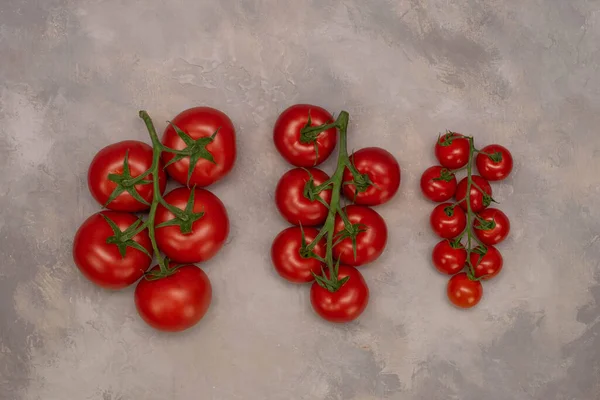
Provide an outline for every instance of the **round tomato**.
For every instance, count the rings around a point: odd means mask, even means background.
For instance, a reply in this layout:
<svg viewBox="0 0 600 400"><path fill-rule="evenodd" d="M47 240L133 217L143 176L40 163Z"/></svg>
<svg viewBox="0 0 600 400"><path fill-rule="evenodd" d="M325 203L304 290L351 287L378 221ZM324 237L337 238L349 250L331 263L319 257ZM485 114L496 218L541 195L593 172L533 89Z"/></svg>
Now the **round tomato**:
<svg viewBox="0 0 600 400"><path fill-rule="evenodd" d="M310 297L312 306L316 313L324 319L331 322L340 323L348 322L354 320L360 316L367 306L369 299L369 289L361 273L355 268L343 265L339 265L338 280L350 277L337 291L332 292L322 287L315 281L311 287ZM328 269L326 269L326 277L329 278L330 274Z"/></svg>
<svg viewBox="0 0 600 400"><path fill-rule="evenodd" d="M206 313L210 305L212 297L212 287L207 275L199 268L193 265L183 265L175 270L171 275L158 279L153 280L151 274L139 282L135 290L134 297L137 310L142 319L149 325L158 330L170 332L182 331L196 325ZM149 272L157 272L161 269L156 266Z"/></svg>
<svg viewBox="0 0 600 400"><path fill-rule="evenodd" d="M350 160L361 176L358 177L358 183L351 184L356 181L350 170L346 168L343 175L343 192L345 196L356 204L361 205L374 206L386 203L396 194L399 188L401 180L401 172L399 164L392 154L382 148L374 147L369 147L358 150L351 155Z"/></svg>
<svg viewBox="0 0 600 400"><path fill-rule="evenodd" d="M457 186L457 181L455 175L446 168L439 166L432 166L424 171L423 175L421 176L420 185L423 195L430 200L436 202L443 202L448 200L454 196Z"/></svg>
<svg viewBox="0 0 600 400"><path fill-rule="evenodd" d="M107 208L115 211L138 212L148 210L153 199L153 193L152 174L143 179L148 183L130 184L131 180L150 169L152 165L153 155L153 148L145 143L133 140L126 140L106 146L95 155L88 169L88 187L94 199ZM162 194L165 190L167 182L165 172L159 167L159 187Z"/></svg>
<svg viewBox="0 0 600 400"><path fill-rule="evenodd" d="M475 235L479 240L481 242L486 245L495 245L503 241L508 235L510 231L510 222L505 213L498 209L494 208L487 208L480 212L473 225Z"/></svg>
<svg viewBox="0 0 600 400"><path fill-rule="evenodd" d="M470 193L470 199L471 211L475 212L479 212L490 205L492 198L492 189L488 181L477 175L472 175L472 183ZM466 176L458 183L456 192L455 199L460 202L460 206L467 212L467 204L465 200L467 189L468 179ZM485 195L483 194L481 190L485 191Z"/></svg>
<svg viewBox="0 0 600 400"><path fill-rule="evenodd" d="M134 235L133 234L142 223L134 214L109 211L102 211L91 216L81 225L75 235L73 245L73 258L76 265L83 275L95 284L107 289L119 289L127 287L137 281L149 267L152 260L152 247L147 228Z"/></svg>
<svg viewBox="0 0 600 400"><path fill-rule="evenodd" d="M469 140L459 133L452 132L448 132L439 138L435 146L435 155L441 165L452 170L458 169L463 167L469 162L470 146Z"/></svg>
<svg viewBox="0 0 600 400"><path fill-rule="evenodd" d="M279 116L274 126L273 137L276 148L286 161L295 166L300 167L310 167L319 165L329 157L335 148L337 141L337 130L333 128L324 131L313 137L306 136L301 134L301 129L307 126L318 126L334 122L332 115L327 111L321 107L307 104L296 104L283 111Z"/></svg>
<svg viewBox="0 0 600 400"><path fill-rule="evenodd" d="M155 219L155 237L158 246L171 261L182 263L196 263L209 260L221 249L228 237L230 228L228 216L225 207L219 198L206 189L191 189L183 187L179 187L165 195L164 200L174 208L182 211L177 211L178 216L161 204L157 208ZM187 209L190 213L181 213Z"/></svg>
<svg viewBox="0 0 600 400"><path fill-rule="evenodd" d="M177 115L166 128L163 134L162 143L169 148L181 151L186 154L177 155L164 151L162 155L168 174L175 180L183 185L205 187L217 182L231 171L235 163L237 154L236 145L236 133L232 122L227 115L216 109L209 107L195 107L186 110Z"/></svg>
<svg viewBox="0 0 600 400"><path fill-rule="evenodd" d="M434 208L430 216L430 225L435 233L442 238L449 239L457 237L466 229L467 219L465 212L459 207L454 206L454 208L451 203L442 203Z"/></svg>
<svg viewBox="0 0 600 400"><path fill-rule="evenodd" d="M302 168L295 168L285 173L281 178L277 185L275 193L275 200L277 208L282 216L290 223L295 225L312 226L321 224L326 220L329 210L325 205L330 203L332 194L331 189L324 190L317 194L312 190L316 187L326 182L330 178L327 174L319 169L313 168L306 169ZM324 203L318 200L319 196Z"/></svg>
<svg viewBox="0 0 600 400"><path fill-rule="evenodd" d="M488 280L499 274L503 266L503 258L500 252L493 246L487 246L487 249L483 249L482 247L478 246L471 252L470 257L471 264L475 270L475 276L484 280Z"/></svg>
<svg viewBox="0 0 600 400"><path fill-rule="evenodd" d="M384 220L377 212L370 208L362 206L350 205L343 209L351 226L347 227L339 214L335 217L334 232L335 237L334 242L339 241L333 248L333 256L343 264L354 266L360 266L375 261L383 252L386 246L387 242L388 233L386 224ZM356 258L354 254L353 241L356 241Z"/></svg>
<svg viewBox="0 0 600 400"><path fill-rule="evenodd" d="M434 248L432 254L432 263L439 272L449 275L453 275L461 271L465 266L467 258L467 251L461 243L456 244L452 241L444 240L438 243Z"/></svg>
<svg viewBox="0 0 600 400"><path fill-rule="evenodd" d="M483 294L483 290L481 282L469 278L465 272L454 275L449 281L447 287L447 295L450 301L456 306L460 308L471 308L478 304L481 299Z"/></svg>
<svg viewBox="0 0 600 400"><path fill-rule="evenodd" d="M489 181L497 181L505 179L511 172L513 168L513 159L511 153L503 146L497 144L493 144L485 147L476 155L476 165L480 175Z"/></svg>
<svg viewBox="0 0 600 400"><path fill-rule="evenodd" d="M271 249L271 259L276 271L280 276L289 281L295 283L304 283L314 281L313 273L320 275L323 263L315 258L310 257L308 252L305 247L311 243L315 239L319 232L317 229L308 227L303 229L299 227L289 227L278 234L273 243ZM325 255L326 244L324 240L320 240L312 250L312 253L324 259ZM302 232L304 232L304 242L302 236Z"/></svg>

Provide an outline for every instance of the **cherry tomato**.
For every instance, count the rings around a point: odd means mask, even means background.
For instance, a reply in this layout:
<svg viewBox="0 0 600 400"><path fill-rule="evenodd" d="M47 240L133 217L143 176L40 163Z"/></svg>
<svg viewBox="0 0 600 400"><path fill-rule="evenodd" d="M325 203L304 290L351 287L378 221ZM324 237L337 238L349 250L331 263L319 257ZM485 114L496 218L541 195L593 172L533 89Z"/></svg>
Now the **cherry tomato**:
<svg viewBox="0 0 600 400"><path fill-rule="evenodd" d="M488 181L477 175L472 175L472 180L474 184L471 185L470 196L471 211L478 213L491 204L492 189ZM458 183L456 192L455 199L460 202L460 206L467 212L467 204L465 200L467 189L467 176ZM476 185L486 193L486 196L475 186Z"/></svg>
<svg viewBox="0 0 600 400"><path fill-rule="evenodd" d="M465 272L454 275L449 281L447 287L447 295L450 301L456 306L460 308L471 308L478 304L482 297L483 293L482 283L476 280L471 280Z"/></svg>
<svg viewBox="0 0 600 400"><path fill-rule="evenodd" d="M485 146L476 156L476 165L480 175L489 181L497 181L505 179L511 172L513 168L513 159L511 153L503 146L496 144Z"/></svg>
<svg viewBox="0 0 600 400"><path fill-rule="evenodd" d="M188 149L192 154L180 157L168 152L162 152L163 161L167 164L166 170L173 179L184 185L206 187L222 179L231 171L235 163L237 155L236 142L236 133L232 122L227 115L216 109L209 107L195 107L186 110L177 115L166 128L163 134L162 142L166 147L176 150ZM173 125L182 131L183 139ZM176 161L172 161L175 157Z"/></svg>
<svg viewBox="0 0 600 400"><path fill-rule="evenodd" d="M434 248L432 254L432 260L433 264L438 271L444 274L453 275L461 271L465 266L467 258L467 252L462 244L456 244L449 240L441 240Z"/></svg>
<svg viewBox="0 0 600 400"><path fill-rule="evenodd" d="M332 191L329 189L321 191L318 195L313 192L314 200L310 200L310 195L307 191L326 182L330 178L326 173L316 168L302 169L304 168L295 168L285 173L281 178L277 185L275 193L275 200L277 208L282 216L290 223L295 225L312 226L321 224L326 220L329 210L325 205L316 198L320 197L327 205L331 201Z"/></svg>
<svg viewBox="0 0 600 400"><path fill-rule="evenodd" d="M302 137L301 130L306 126L310 119L310 126L317 126L335 122L332 115L324 109L318 106L306 104L296 104L283 111L279 116L274 126L273 137L276 148L286 161L295 166L300 167L311 167L319 165L327 159L333 151L337 142L337 132L335 127L322 132L313 140L307 137Z"/></svg>
<svg viewBox="0 0 600 400"><path fill-rule="evenodd" d="M392 154L382 148L374 147L369 147L358 150L349 157L351 161L357 170L362 176L358 178L360 182L358 186L360 188L357 192L357 185L349 183L356 181L350 170L346 168L343 175L343 192L345 196L356 204L361 205L374 206L383 204L389 201L397 192L399 188L401 180L401 172L399 164Z"/></svg>
<svg viewBox="0 0 600 400"><path fill-rule="evenodd" d="M334 235L344 235L335 237L343 238L333 248L333 256L343 264L354 266L360 266L375 261L383 252L387 243L388 232L386 224L384 220L377 212L370 208L362 206L350 205L344 208L344 210L352 227L347 228L339 214L336 217L334 227ZM353 241L350 235L354 230L356 241L356 259L354 256L353 245Z"/></svg>
<svg viewBox="0 0 600 400"><path fill-rule="evenodd" d="M369 297L369 289L361 273L355 268L349 266L339 265L338 279L349 278L337 291L333 293L314 282L311 287L310 297L312 306L316 313L324 319L331 322L340 323L348 322L354 320L359 317L368 305ZM329 278L330 274L328 268L325 275Z"/></svg>
<svg viewBox="0 0 600 400"><path fill-rule="evenodd" d="M127 184L127 180L138 176L150 169L152 165L153 153L152 147L145 143L133 140L126 140L106 146L95 155L88 169L88 187L92 195L97 202L104 206L111 197L117 188L117 181L124 180L119 194L105 207L115 211L138 212L148 210L153 198L152 174L144 179L151 183L143 183L132 186ZM161 195L165 191L167 180L163 170L159 167L159 184ZM138 200L143 199L147 204ZM125 166L125 157L128 161Z"/></svg>
<svg viewBox="0 0 600 400"><path fill-rule="evenodd" d="M314 279L312 273L320 275L323 263L316 259L308 256L308 251L304 248L308 245L315 239L319 232L316 228L311 228L289 227L278 234L273 243L271 249L271 259L276 271L280 276L289 281L295 283L301 283L312 282ZM326 244L324 240L320 240L312 250L314 254L325 259L325 254ZM302 231L304 231L304 243L302 240Z"/></svg>
<svg viewBox="0 0 600 400"><path fill-rule="evenodd" d="M483 223L478 219L476 219L473 225L475 235L484 245L495 245L503 241L508 235L510 231L510 222L505 213L498 209L494 208L487 208L479 213L479 218L480 218L487 222Z"/></svg>
<svg viewBox="0 0 600 400"><path fill-rule="evenodd" d="M461 208L456 206L452 207L452 203L442 203L435 207L430 216L430 225L435 233L442 238L449 239L454 238L461 234L465 230L467 221L466 214Z"/></svg>
<svg viewBox="0 0 600 400"><path fill-rule="evenodd" d="M470 260L475 270L475 276L484 280L488 280L499 274L503 266L503 259L501 253L493 246L487 246L487 250L484 250L478 245L470 255ZM482 251L486 253L482 256L478 252Z"/></svg>
<svg viewBox="0 0 600 400"><path fill-rule="evenodd" d="M448 200L454 196L457 186L457 181L454 174L450 173L448 169L440 166L432 166L424 171L423 175L421 176L420 185L423 195L430 200L436 202L443 202Z"/></svg>
<svg viewBox="0 0 600 400"><path fill-rule="evenodd" d="M435 155L441 165L452 170L462 168L468 163L470 151L470 144L467 138L465 138L462 134L453 132L448 132L439 138L435 146Z"/></svg>
<svg viewBox="0 0 600 400"><path fill-rule="evenodd" d="M183 331L197 324L206 313L210 305L212 297L212 287L207 275L199 268L193 265L185 265L178 268L169 276L155 280L142 279L136 287L134 295L135 303L138 313L146 323L157 330L171 332ZM159 266L154 266L151 271L160 271Z"/></svg>
<svg viewBox="0 0 600 400"><path fill-rule="evenodd" d="M75 235L73 245L73 256L75 264L84 276L97 285L109 289L120 289L129 286L141 278L151 264L153 251L147 228L129 239L135 243L121 241L121 251L117 243L107 243L107 239L115 236L115 232L105 217L114 223L120 232L124 232L134 224L141 225L141 221L133 214L110 211L102 211L91 216L81 225ZM138 248L142 247L148 254ZM133 246L124 246L129 243Z"/></svg>
<svg viewBox="0 0 600 400"><path fill-rule="evenodd" d="M176 219L175 215L161 204L157 208L155 219L155 237L158 246L171 261L182 263L196 263L209 260L221 249L228 237L230 228L228 216L225 207L219 198L206 189L192 189L180 187L173 190L164 196L164 200L169 204L181 210L185 210L191 194L194 192L193 213L204 213L200 218L194 221L191 227L191 233L182 233L182 227L177 225L158 227L162 223Z"/></svg>

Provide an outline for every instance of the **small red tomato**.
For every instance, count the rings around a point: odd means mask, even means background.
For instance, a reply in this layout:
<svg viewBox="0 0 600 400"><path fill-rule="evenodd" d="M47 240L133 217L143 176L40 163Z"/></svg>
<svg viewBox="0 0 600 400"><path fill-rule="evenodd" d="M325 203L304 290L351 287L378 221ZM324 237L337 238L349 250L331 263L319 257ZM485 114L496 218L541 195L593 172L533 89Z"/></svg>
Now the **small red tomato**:
<svg viewBox="0 0 600 400"><path fill-rule="evenodd" d="M492 189L488 181L477 175L472 175L472 181L470 193L470 203L472 212L479 212L490 205L492 200ZM455 196L455 199L460 202L460 206L467 212L467 204L465 200L467 191L468 177L464 177L458 184ZM485 195L483 194L481 190L485 191Z"/></svg>
<svg viewBox="0 0 600 400"><path fill-rule="evenodd" d="M340 323L344 323L354 320L360 316L367 306L369 299L369 289L361 273L355 268L343 265L339 265L338 279L349 278L338 290L333 293L314 282L311 287L310 297L312 306L316 313L324 319L331 322ZM328 268L325 275L329 278L330 274Z"/></svg>
<svg viewBox="0 0 600 400"><path fill-rule="evenodd" d="M466 214L460 207L454 206L450 203L442 203L434 208L430 216L430 225L435 233L442 238L449 239L454 238L461 234L465 230L467 221Z"/></svg>
<svg viewBox="0 0 600 400"><path fill-rule="evenodd" d="M499 274L503 266L503 259L501 253L493 246L487 246L487 249L483 249L478 245L470 255L470 260L475 270L475 276L484 280L488 280ZM483 251L484 255L481 254Z"/></svg>
<svg viewBox="0 0 600 400"><path fill-rule="evenodd" d="M482 297L483 293L481 282L469 278L465 272L454 275L449 281L447 287L447 295L450 301L456 306L460 308L471 308L478 304Z"/></svg>
<svg viewBox="0 0 600 400"><path fill-rule="evenodd" d="M401 172L399 164L392 154L382 148L374 147L369 147L358 150L351 155L350 160L360 175L355 178L347 167L344 171L343 178L343 192L345 196L356 204L361 205L374 206L383 204L389 201L397 192L399 188L401 180ZM350 182L356 182L351 185Z"/></svg>
<svg viewBox="0 0 600 400"><path fill-rule="evenodd" d="M505 179L511 172L513 168L513 159L511 153L503 146L497 144L493 144L485 147L476 155L476 165L480 175L489 181L497 181Z"/></svg>
<svg viewBox="0 0 600 400"><path fill-rule="evenodd" d="M285 173L278 182L275 192L275 202L278 210L283 217L290 223L296 225L309 226L313 226L321 224L326 220L329 210L325 205L330 203L332 194L331 189L323 190L317 195L314 188L326 182L330 178L327 174L319 169L315 168L303 169L305 168L295 168ZM325 204L318 200L319 196Z"/></svg>
<svg viewBox="0 0 600 400"><path fill-rule="evenodd" d="M306 248L316 237L319 232L317 229L308 227L303 229L295 226L286 229L280 232L273 242L271 249L271 259L275 269L280 276L289 281L295 283L301 283L312 282L314 279L313 273L320 275L323 263L315 258L309 257L309 253ZM312 250L313 254L325 259L325 253L326 245L324 240L320 240ZM302 240L302 231L304 231L304 243Z"/></svg>
<svg viewBox="0 0 600 400"><path fill-rule="evenodd" d="M430 200L437 202L443 202L448 200L454 196L457 186L457 181L455 175L448 170L448 169L441 166L433 166L425 170L421 178L420 185L423 195Z"/></svg>
<svg viewBox="0 0 600 400"><path fill-rule="evenodd" d="M439 138L435 146L435 155L441 165L452 170L462 168L468 163L470 151L470 145L469 140L459 133L452 132L448 132Z"/></svg>
<svg viewBox="0 0 600 400"><path fill-rule="evenodd" d="M432 254L432 260L433 264L438 271L444 274L453 275L461 271L465 266L467 258L467 251L461 243L457 244L449 240L441 240L434 248Z"/></svg>
<svg viewBox="0 0 600 400"><path fill-rule="evenodd" d="M508 235L510 231L510 222L505 213L498 209L494 208L487 208L480 212L473 225L475 235L479 240L481 242L486 245L495 245L503 241Z"/></svg>

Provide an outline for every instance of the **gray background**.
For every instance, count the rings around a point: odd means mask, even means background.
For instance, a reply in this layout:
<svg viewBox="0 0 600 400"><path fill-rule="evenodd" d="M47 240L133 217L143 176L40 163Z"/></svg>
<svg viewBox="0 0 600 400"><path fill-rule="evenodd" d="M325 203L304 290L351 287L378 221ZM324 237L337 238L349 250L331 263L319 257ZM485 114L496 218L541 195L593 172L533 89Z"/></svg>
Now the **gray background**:
<svg viewBox="0 0 600 400"><path fill-rule="evenodd" d="M0 399L4 400L321 399L594 400L600 398L600 135L600 44L600 3L590 0L346 1L48 0L2 0L0 7L0 262ZM207 104L225 111L236 124L240 153L234 172L211 189L226 203L232 222L231 241L216 258L203 265L214 286L215 299L205 319L193 330L177 335L159 334L148 327L136 316L131 289L109 294L85 281L71 262L73 232L87 216L98 210L86 187L86 169L94 154L104 145L128 138L149 140L136 111L147 108L162 132L166 120L188 107ZM389 148L402 163L402 190L390 204L377 208L390 225L390 246L378 262L362 270L371 288L372 302L358 322L336 327L318 319L310 308L307 287L285 284L270 267L269 249L272 238L286 226L272 205L272 193L278 179L288 168L272 145L271 130L278 113L295 102L312 102L335 112L345 108L351 115L349 148L375 145ZM483 301L467 313L450 307L445 297L445 278L433 271L428 257L436 240L426 224L432 205L422 198L417 185L421 172L434 162L432 147L438 133L448 128L475 135L477 145L499 142L512 150L516 161L512 178L493 186L495 196L513 223L511 237L500 246L506 267L495 280L485 284Z"/></svg>

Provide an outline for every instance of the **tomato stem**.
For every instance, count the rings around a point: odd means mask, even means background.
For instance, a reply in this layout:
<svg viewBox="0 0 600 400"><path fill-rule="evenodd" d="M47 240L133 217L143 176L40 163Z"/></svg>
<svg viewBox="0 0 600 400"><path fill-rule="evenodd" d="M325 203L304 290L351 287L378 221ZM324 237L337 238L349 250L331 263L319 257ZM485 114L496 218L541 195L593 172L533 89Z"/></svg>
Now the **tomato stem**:
<svg viewBox="0 0 600 400"><path fill-rule="evenodd" d="M473 239L480 244L482 244L477 237L473 234L472 225L474 221L473 218L477 217L472 209L470 200L471 196L471 187L473 186L480 191L484 196L485 193L477 184L473 182L472 175L473 156L477 151L474 145L474 139L470 135L465 138L468 140L470 149L468 162L466 167L467 171L467 185L465 198L464 200L467 206L467 225L466 229L467 237L467 265L469 269L469 277L475 277L475 267L471 262L471 254L473 251Z"/></svg>

